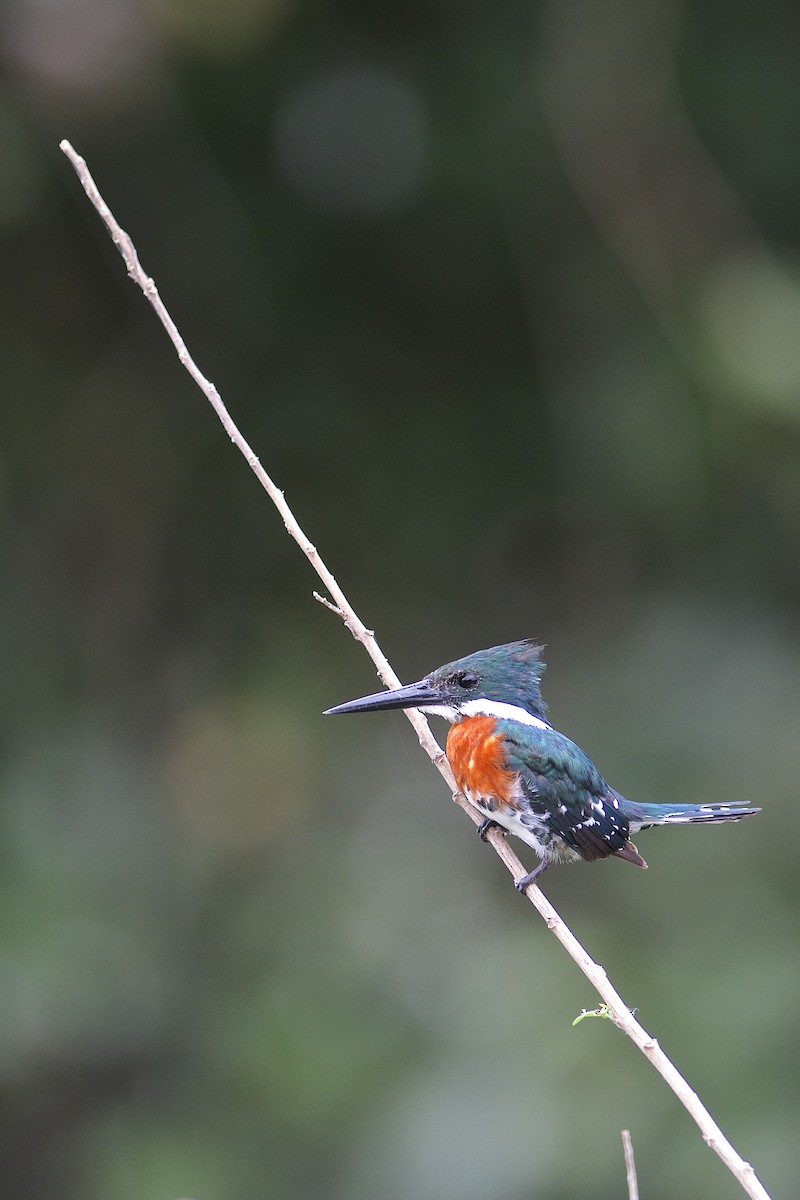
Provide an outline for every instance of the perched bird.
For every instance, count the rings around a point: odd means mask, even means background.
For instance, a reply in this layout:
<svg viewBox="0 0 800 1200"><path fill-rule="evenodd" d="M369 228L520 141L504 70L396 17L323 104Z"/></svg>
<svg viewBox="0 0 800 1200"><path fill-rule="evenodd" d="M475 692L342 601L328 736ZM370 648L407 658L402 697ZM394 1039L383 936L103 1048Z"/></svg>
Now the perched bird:
<svg viewBox="0 0 800 1200"><path fill-rule="evenodd" d="M522 893L553 863L617 857L645 869L646 865L629 835L654 825L735 821L761 810L733 804L688 804L638 803L627 800L607 784L595 765L577 745L549 724L539 688L544 667L542 647L527 639L479 651L436 669L417 683L358 699L328 709L325 715L402 708L418 708L451 721L445 751L459 788L485 818L478 830L483 838L493 824L513 834L534 848L542 862L515 884Z"/></svg>

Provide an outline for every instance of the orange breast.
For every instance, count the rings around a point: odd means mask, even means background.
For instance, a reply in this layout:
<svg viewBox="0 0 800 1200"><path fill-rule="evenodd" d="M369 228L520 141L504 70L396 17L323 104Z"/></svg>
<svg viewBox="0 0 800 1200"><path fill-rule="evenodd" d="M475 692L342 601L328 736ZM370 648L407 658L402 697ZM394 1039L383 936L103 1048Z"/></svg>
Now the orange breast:
<svg viewBox="0 0 800 1200"><path fill-rule="evenodd" d="M451 726L447 738L446 753L460 790L470 792L475 797L491 797L504 806L509 804L515 780L515 772L505 769L502 741L496 731L496 719L489 716L468 718Z"/></svg>

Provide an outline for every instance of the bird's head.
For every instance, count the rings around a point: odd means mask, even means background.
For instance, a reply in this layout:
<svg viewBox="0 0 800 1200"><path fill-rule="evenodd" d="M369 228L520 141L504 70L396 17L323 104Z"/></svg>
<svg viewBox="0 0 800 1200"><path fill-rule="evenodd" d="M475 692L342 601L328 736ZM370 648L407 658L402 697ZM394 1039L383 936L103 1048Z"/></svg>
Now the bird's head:
<svg viewBox="0 0 800 1200"><path fill-rule="evenodd" d="M546 706L541 697L540 683L545 664L542 658L542 647L530 640L523 640L479 651L438 668L417 682L400 688L374 694L336 706L326 711L326 715L403 708L419 708L425 713L443 716L452 722L471 716L489 715L527 721L533 724L546 725Z"/></svg>

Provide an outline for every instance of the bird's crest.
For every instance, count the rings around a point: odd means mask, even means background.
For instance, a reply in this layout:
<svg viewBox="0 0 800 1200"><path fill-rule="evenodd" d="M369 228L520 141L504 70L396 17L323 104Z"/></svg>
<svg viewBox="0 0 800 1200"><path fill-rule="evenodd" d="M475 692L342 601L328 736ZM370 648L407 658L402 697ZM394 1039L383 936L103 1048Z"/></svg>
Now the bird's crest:
<svg viewBox="0 0 800 1200"><path fill-rule="evenodd" d="M438 683L466 673L474 673L478 678L473 694L498 702L515 705L544 720L547 708L540 691L541 677L547 665L542 658L544 648L529 638L479 651L438 668L429 678L431 683Z"/></svg>

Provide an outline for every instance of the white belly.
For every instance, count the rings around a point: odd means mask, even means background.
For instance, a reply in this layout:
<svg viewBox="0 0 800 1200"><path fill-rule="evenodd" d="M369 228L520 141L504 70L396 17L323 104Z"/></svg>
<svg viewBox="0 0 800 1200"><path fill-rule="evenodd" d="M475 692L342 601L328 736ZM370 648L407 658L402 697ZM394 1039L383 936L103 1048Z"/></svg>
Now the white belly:
<svg viewBox="0 0 800 1200"><path fill-rule="evenodd" d="M533 848L541 859L551 862L572 862L581 860L581 855L550 830L544 819L522 800L522 790L518 785L513 808L502 804L490 797L480 797L472 793L470 789L464 789L468 799L481 813Z"/></svg>

